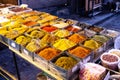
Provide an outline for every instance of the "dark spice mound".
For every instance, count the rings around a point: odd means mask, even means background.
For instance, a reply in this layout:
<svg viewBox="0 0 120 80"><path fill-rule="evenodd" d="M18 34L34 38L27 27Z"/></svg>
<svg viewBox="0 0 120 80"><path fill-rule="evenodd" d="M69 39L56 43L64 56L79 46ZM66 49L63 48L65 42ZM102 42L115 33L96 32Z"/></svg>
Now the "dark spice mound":
<svg viewBox="0 0 120 80"><path fill-rule="evenodd" d="M116 56L112 55L108 55L110 54L106 55L103 55L102 59L103 57L103 61L104 60L108 62L114 62L118 61L118 58Z"/></svg>

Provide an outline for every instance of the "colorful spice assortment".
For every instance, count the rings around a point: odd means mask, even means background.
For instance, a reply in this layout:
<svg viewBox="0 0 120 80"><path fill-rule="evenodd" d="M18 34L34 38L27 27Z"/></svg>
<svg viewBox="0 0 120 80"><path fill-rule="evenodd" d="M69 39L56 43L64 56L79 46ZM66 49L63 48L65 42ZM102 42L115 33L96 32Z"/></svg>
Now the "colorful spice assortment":
<svg viewBox="0 0 120 80"><path fill-rule="evenodd" d="M58 58L56 62L55 61L55 65L56 65L66 70L68 70L75 66L75 63L76 65L77 61L71 57L67 57L63 56L63 57Z"/></svg>
<svg viewBox="0 0 120 80"><path fill-rule="evenodd" d="M85 58L89 53L90 55L90 51L92 50L88 49L84 48L84 47L79 46L74 48L70 50L69 49L69 53L74 55L80 58Z"/></svg>
<svg viewBox="0 0 120 80"><path fill-rule="evenodd" d="M44 32L40 30L33 30L29 35L30 37L35 38L43 38L41 37L45 36L45 32Z"/></svg>
<svg viewBox="0 0 120 80"><path fill-rule="evenodd" d="M59 30L55 32L55 35L61 38L66 37L70 35L70 32L67 30Z"/></svg>
<svg viewBox="0 0 120 80"><path fill-rule="evenodd" d="M103 28L91 26L90 28L89 26L89 29L95 31L96 32L100 32L104 29Z"/></svg>
<svg viewBox="0 0 120 80"><path fill-rule="evenodd" d="M72 35L68 38L69 40L75 42L73 43L78 43L83 41L87 38L84 36L76 33Z"/></svg>
<svg viewBox="0 0 120 80"><path fill-rule="evenodd" d="M102 54L100 58L101 60L101 62L103 66L113 70L117 70L119 61L120 61L119 58L120 57L114 54L111 54L105 53L103 54Z"/></svg>
<svg viewBox="0 0 120 80"><path fill-rule="evenodd" d="M44 30L48 32L52 32L56 30L57 30L57 28L53 26L46 26L42 28Z"/></svg>
<svg viewBox="0 0 120 80"><path fill-rule="evenodd" d="M23 35L18 37L17 37L15 41L17 43L23 46L26 46L28 42L29 43L31 40L31 38L29 37L27 37Z"/></svg>
<svg viewBox="0 0 120 80"><path fill-rule="evenodd" d="M50 48L46 48L39 52L38 55L42 57L47 60L49 60L53 58L54 57L59 54L58 50L54 49L56 48L52 48L48 47Z"/></svg>
<svg viewBox="0 0 120 80"><path fill-rule="evenodd" d="M92 39L90 40L85 41L84 46L89 48L92 49L98 49L100 46L100 44L96 41Z"/></svg>
<svg viewBox="0 0 120 80"><path fill-rule="evenodd" d="M33 26L37 24L37 22L31 21L26 21L28 22L24 22L23 24L29 27L29 26Z"/></svg>
<svg viewBox="0 0 120 80"><path fill-rule="evenodd" d="M118 61L118 58L117 57L113 55L108 55L110 54L106 55L108 54L104 55L103 54L102 59L108 62L114 62Z"/></svg>
<svg viewBox="0 0 120 80"><path fill-rule="evenodd" d="M66 50L76 45L76 44L66 39L61 39L57 40L55 44L53 44L54 47L62 51Z"/></svg>
<svg viewBox="0 0 120 80"><path fill-rule="evenodd" d="M75 32L77 32L82 29L80 27L78 28L79 27L70 26L66 28L68 31Z"/></svg>
<svg viewBox="0 0 120 80"><path fill-rule="evenodd" d="M94 35L92 39L99 41L103 43L107 42L109 40L110 39L103 35L95 35L95 37Z"/></svg>

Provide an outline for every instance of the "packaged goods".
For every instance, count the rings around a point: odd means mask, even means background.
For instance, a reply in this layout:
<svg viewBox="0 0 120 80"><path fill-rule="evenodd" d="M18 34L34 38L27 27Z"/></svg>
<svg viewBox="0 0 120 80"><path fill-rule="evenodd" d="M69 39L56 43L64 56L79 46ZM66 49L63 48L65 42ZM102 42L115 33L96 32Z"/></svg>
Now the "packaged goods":
<svg viewBox="0 0 120 80"><path fill-rule="evenodd" d="M69 53L74 55L80 58L85 58L89 53L90 55L91 50L89 49L84 48L84 47L79 46L77 47L76 47L72 49L69 50Z"/></svg>
<svg viewBox="0 0 120 80"><path fill-rule="evenodd" d="M71 57L68 57L64 56L59 58L58 58L55 63L55 65L56 65L66 70L68 70L75 66L75 63L76 65L77 61Z"/></svg>
<svg viewBox="0 0 120 80"><path fill-rule="evenodd" d="M88 40L84 42L84 46L90 48L90 49L94 49L94 50L99 48L101 45L96 41L92 39Z"/></svg>
<svg viewBox="0 0 120 80"><path fill-rule="evenodd" d="M113 70L117 70L118 64L120 60L118 56L114 54L111 54L105 53L101 55L100 60L101 58L102 65Z"/></svg>
<svg viewBox="0 0 120 80"><path fill-rule="evenodd" d="M103 43L107 42L107 41L110 39L103 35L95 35L95 37L94 35L92 39L96 40Z"/></svg>
<svg viewBox="0 0 120 80"><path fill-rule="evenodd" d="M28 42L29 43L31 40L31 38L23 35L18 37L15 39L15 42L23 46L26 46Z"/></svg>
<svg viewBox="0 0 120 80"><path fill-rule="evenodd" d="M61 37L60 38L66 37L70 35L70 32L66 30L59 30L54 33L55 35L55 36Z"/></svg>
<svg viewBox="0 0 120 80"><path fill-rule="evenodd" d="M55 44L53 44L54 47L62 51L66 50L76 45L76 44L66 39L61 39L57 40Z"/></svg>
<svg viewBox="0 0 120 80"><path fill-rule="evenodd" d="M100 65L93 63L86 63L83 68L83 69L80 70L79 79L80 80L103 80L104 77L106 73L106 69Z"/></svg>
<svg viewBox="0 0 120 80"><path fill-rule="evenodd" d="M77 43L82 42L86 40L86 36L75 33L75 34L72 35L68 38L69 40L75 42L73 43Z"/></svg>
<svg viewBox="0 0 120 80"><path fill-rule="evenodd" d="M47 48L46 48L39 52L38 55L47 60L51 60L53 58L60 53L59 52L57 49L53 48L49 48L51 47Z"/></svg>

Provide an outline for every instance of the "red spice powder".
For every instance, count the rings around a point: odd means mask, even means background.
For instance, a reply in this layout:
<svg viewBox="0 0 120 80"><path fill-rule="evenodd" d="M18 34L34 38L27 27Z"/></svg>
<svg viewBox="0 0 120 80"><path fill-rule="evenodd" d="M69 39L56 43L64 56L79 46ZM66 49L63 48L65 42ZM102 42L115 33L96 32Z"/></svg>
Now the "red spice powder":
<svg viewBox="0 0 120 80"><path fill-rule="evenodd" d="M68 31L77 32L80 30L77 28L75 28L71 26L70 26L66 28Z"/></svg>
<svg viewBox="0 0 120 80"><path fill-rule="evenodd" d="M28 21L22 24L25 24L23 25L29 26L33 26L37 24L36 22L32 21Z"/></svg>
<svg viewBox="0 0 120 80"><path fill-rule="evenodd" d="M51 32L56 30L57 28L53 26L46 26L42 28L44 30L48 32Z"/></svg>

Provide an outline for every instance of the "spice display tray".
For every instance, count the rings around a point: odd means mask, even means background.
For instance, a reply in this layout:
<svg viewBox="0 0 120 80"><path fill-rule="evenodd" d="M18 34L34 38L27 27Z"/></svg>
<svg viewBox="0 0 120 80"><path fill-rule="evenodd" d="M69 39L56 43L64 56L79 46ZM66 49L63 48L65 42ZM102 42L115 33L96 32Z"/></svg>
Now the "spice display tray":
<svg viewBox="0 0 120 80"><path fill-rule="evenodd" d="M21 46L21 53L26 55L28 57L32 59L33 60L34 60L33 56L34 54L35 53L28 50L23 46Z"/></svg>
<svg viewBox="0 0 120 80"><path fill-rule="evenodd" d="M49 63L48 65L49 62L41 57L36 53L32 53L34 54L34 61L39 63L40 65L45 66L43 67L47 70L49 70Z"/></svg>
<svg viewBox="0 0 120 80"><path fill-rule="evenodd" d="M53 59L50 61L49 62L49 68L50 72L58 76L60 76L64 77L65 80L69 80L72 76L73 74L79 70L79 67L80 61L74 57L70 55L65 52L63 52L63 53L57 56ZM54 63L59 57L63 57L61 56L67 56L68 58L68 56L73 58L73 59L77 60L78 63L73 67L71 69L67 70L64 69L60 67L55 65Z"/></svg>
<svg viewBox="0 0 120 80"><path fill-rule="evenodd" d="M1 35L1 40L6 44L8 44L8 38L6 38L6 37Z"/></svg>
<svg viewBox="0 0 120 80"><path fill-rule="evenodd" d="M13 40L8 39L10 40L8 40L8 45L13 48L19 51L20 51L20 45L18 44Z"/></svg>
<svg viewBox="0 0 120 80"><path fill-rule="evenodd" d="M81 60L81 62L85 63L89 62L93 62L94 58L94 54L93 50L89 49L90 48L84 47L84 46L80 44L81 45L77 45L67 50L66 53L68 53L69 55L73 56L77 59ZM86 49L90 50L90 52L86 57L82 58L80 58L74 55L75 54L70 54L69 52L69 50L76 48L74 47L78 47L78 46L82 47Z"/></svg>

